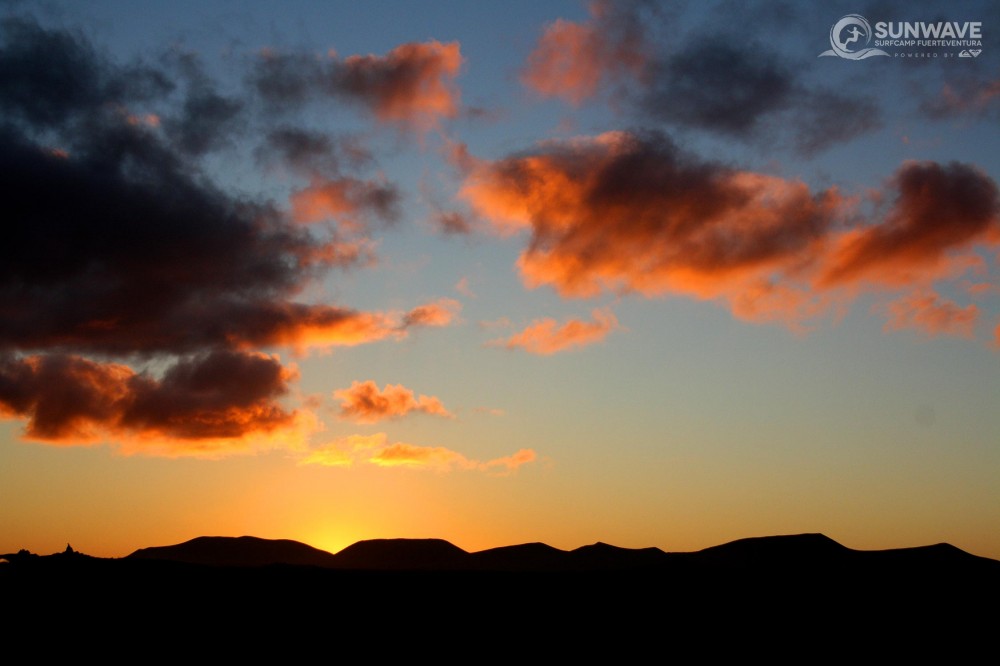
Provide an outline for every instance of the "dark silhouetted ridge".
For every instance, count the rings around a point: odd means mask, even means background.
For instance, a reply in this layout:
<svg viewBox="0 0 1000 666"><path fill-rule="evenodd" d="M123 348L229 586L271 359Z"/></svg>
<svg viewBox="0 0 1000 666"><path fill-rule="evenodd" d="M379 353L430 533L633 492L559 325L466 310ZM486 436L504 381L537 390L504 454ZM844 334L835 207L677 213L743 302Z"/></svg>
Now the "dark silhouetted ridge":
<svg viewBox="0 0 1000 666"><path fill-rule="evenodd" d="M168 546L143 548L130 554L127 559L158 560L217 566L263 566L275 564L328 567L335 566L335 556L330 553L296 541L283 539L271 540L248 536L235 537L199 537L180 544Z"/></svg>
<svg viewBox="0 0 1000 666"><path fill-rule="evenodd" d="M335 567L343 569L416 570L442 570L466 568L468 553L460 548L443 539L377 539L360 541L335 554Z"/></svg>
<svg viewBox="0 0 1000 666"><path fill-rule="evenodd" d="M469 560L473 568L480 570L497 571L553 571L566 568L569 553L540 542L531 543L501 547L480 551L470 554Z"/></svg>
<svg viewBox="0 0 1000 666"><path fill-rule="evenodd" d="M30 566L88 566L88 562L112 563L124 560L132 563L155 562L233 568L278 565L345 571L584 572L631 572L684 577L725 573L741 576L764 571L783 579L821 578L836 574L890 576L898 580L928 572L945 572L1000 577L1000 561L975 556L948 544L873 551L852 550L821 534L799 534L742 539L692 552L665 552L658 548L623 548L600 542L566 551L538 542L494 548L470 553L443 539L377 539L360 541L334 554L291 540L271 540L252 537L200 537L175 545L140 549L121 560L94 558L72 551L39 557L26 551L3 555L12 570Z"/></svg>
<svg viewBox="0 0 1000 666"><path fill-rule="evenodd" d="M799 562L826 563L843 561L855 552L823 534L815 533L794 535L786 535L746 538L707 548L690 554L705 562L723 562L746 565L759 565L764 564L781 566Z"/></svg>
<svg viewBox="0 0 1000 666"><path fill-rule="evenodd" d="M625 569L646 569L664 565L669 557L665 552L655 547L636 549L625 548L614 546L601 542L581 547L570 551L570 558L575 569L592 570Z"/></svg>

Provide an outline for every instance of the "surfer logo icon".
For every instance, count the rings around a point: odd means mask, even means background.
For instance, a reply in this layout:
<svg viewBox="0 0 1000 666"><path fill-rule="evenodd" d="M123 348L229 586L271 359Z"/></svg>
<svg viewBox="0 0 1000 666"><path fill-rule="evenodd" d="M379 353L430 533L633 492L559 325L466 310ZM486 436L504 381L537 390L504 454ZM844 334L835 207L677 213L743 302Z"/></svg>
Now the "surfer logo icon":
<svg viewBox="0 0 1000 666"><path fill-rule="evenodd" d="M856 14L851 14L843 17L832 26L830 33L830 42L832 49L822 53L817 57L834 56L851 60L859 60L874 56L889 56L887 52L874 48L867 48L872 36L871 26L863 16Z"/></svg>

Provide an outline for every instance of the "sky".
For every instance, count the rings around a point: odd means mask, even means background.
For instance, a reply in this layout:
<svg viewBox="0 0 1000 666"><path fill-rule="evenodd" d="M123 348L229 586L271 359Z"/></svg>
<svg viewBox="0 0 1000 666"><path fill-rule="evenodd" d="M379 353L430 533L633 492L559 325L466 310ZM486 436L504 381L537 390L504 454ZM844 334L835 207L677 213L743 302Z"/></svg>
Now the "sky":
<svg viewBox="0 0 1000 666"><path fill-rule="evenodd" d="M6 2L0 4L0 186L7 209L0 246L0 552L76 550L106 558L208 535L294 539L334 553L364 538L442 538L470 551L534 541L569 550L600 541L623 547L691 551L746 537L820 532L856 550L947 544L1000 560L1000 6L992 2L365 2Z"/></svg>

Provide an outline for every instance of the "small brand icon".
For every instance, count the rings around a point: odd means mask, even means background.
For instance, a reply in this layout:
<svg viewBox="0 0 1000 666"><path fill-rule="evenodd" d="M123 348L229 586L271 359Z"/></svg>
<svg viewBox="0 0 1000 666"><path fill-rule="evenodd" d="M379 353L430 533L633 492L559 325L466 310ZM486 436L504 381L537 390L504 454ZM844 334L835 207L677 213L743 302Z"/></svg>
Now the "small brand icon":
<svg viewBox="0 0 1000 666"><path fill-rule="evenodd" d="M963 50L959 55L959 57L966 58L973 58L977 57L982 51L982 49L969 49L967 50Z"/></svg>
<svg viewBox="0 0 1000 666"><path fill-rule="evenodd" d="M817 57L834 56L851 60L858 60L876 56L889 56L887 52L874 48L866 48L872 37L872 30L870 24L863 16L856 14L851 14L843 17L832 26L830 33L830 42L832 49L823 52Z"/></svg>

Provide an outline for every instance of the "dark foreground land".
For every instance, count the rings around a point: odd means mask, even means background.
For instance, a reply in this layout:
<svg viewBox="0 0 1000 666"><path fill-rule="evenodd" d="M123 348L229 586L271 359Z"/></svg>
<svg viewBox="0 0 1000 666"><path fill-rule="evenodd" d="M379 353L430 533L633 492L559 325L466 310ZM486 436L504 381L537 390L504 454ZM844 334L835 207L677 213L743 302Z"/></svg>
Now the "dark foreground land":
<svg viewBox="0 0 1000 666"><path fill-rule="evenodd" d="M974 556L946 544L917 548L881 551L853 551L819 534L742 540L692 553L666 553L657 549L623 549L599 543L569 552L534 543L469 554L441 540L381 540L361 542L335 555L294 542L241 538L202 538L174 546L140 550L125 558L105 559L69 552L46 556L11 553L0 567L0 589L8 616L3 628L16 641L24 627L46 627L87 647L113 650L118 636L139 638L162 652L198 650L229 657L282 646L285 661L323 644L341 658L346 647L372 656L436 656L448 661L479 661L473 654L519 659L600 656L625 659L676 657L674 649L693 650L702 658L738 654L801 662L828 656L843 658L940 655L962 662L985 649L995 657L1000 630L1000 562Z"/></svg>

